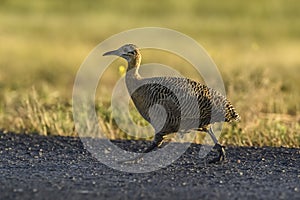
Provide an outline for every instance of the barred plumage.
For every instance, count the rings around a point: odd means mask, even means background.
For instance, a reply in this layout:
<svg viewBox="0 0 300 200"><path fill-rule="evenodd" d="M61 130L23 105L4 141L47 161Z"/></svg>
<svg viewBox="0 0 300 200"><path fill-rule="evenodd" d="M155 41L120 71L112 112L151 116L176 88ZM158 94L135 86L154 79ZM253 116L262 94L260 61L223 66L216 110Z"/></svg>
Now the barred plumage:
<svg viewBox="0 0 300 200"><path fill-rule="evenodd" d="M225 153L224 149L218 142L211 128L208 128L210 124L217 122L224 122L239 121L239 116L229 101L225 97L215 90L200 83L187 78L173 77L163 77L143 78L139 75L138 70L141 60L141 55L137 47L132 44L127 44L114 51L107 52L103 55L117 55L127 60L128 64L125 80L127 88L137 109L144 119L148 121L154 128L155 132L155 137L153 143L144 153L151 151L161 143L164 135L180 131L187 131L191 129L196 129L206 131L212 138L215 144L215 148L219 151L219 156L211 162L219 161L225 159Z"/></svg>

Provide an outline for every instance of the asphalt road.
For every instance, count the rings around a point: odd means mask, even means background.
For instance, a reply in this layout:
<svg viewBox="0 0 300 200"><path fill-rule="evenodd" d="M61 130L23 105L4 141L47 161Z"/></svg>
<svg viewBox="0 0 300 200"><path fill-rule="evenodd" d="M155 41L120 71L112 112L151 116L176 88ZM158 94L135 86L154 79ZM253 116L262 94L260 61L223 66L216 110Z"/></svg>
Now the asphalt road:
<svg viewBox="0 0 300 200"><path fill-rule="evenodd" d="M200 145L193 144L179 159L169 166L153 172L140 174L121 172L110 168L93 158L90 153L86 151L78 138L64 137L46 137L37 135L7 134L0 133L0 199L123 199L300 199L300 149L266 147L262 148L248 147L227 147L227 162L220 164L206 164L198 155ZM146 144L145 142L125 141L114 141L121 146L134 149Z"/></svg>

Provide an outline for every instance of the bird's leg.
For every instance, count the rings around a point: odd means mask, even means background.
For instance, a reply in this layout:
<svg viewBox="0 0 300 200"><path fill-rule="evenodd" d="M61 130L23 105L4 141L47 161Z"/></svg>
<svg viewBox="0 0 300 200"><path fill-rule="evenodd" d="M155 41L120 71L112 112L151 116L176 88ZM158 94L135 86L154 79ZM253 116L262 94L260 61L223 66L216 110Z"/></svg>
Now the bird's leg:
<svg viewBox="0 0 300 200"><path fill-rule="evenodd" d="M119 162L122 163L136 163L140 161L146 153L147 153L153 150L157 147L160 146L163 141L163 135L159 133L158 132L155 136L153 141L149 147L142 153L136 157L135 158L122 161Z"/></svg>
<svg viewBox="0 0 300 200"><path fill-rule="evenodd" d="M163 140L163 135L159 133L158 132L155 136L153 141L149 147L143 152L144 154L147 153L151 151L162 144Z"/></svg>
<svg viewBox="0 0 300 200"><path fill-rule="evenodd" d="M211 126L207 131L208 135L209 134L213 141L215 145L214 148L218 153L218 156L210 161L208 162L211 163L215 163L220 162L225 160L226 156L224 146L221 146L218 142L217 138L216 138L212 128Z"/></svg>

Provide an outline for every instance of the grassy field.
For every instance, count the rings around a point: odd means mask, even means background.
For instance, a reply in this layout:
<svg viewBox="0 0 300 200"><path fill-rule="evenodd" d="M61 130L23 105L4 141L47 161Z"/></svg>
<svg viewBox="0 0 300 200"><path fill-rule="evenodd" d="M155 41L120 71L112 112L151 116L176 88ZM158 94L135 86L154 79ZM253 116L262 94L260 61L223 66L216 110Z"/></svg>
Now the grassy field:
<svg viewBox="0 0 300 200"><path fill-rule="evenodd" d="M22 1L20 0L8 1L1 0L0 5L0 129L7 131L34 133L49 135L76 135L72 115L72 89L76 73L84 59L95 46L113 34L126 30L139 27L156 26L174 29L188 35L198 41L206 49L218 66L226 86L227 95L242 117L241 123L226 125L222 133L221 140L222 144L241 145L300 147L300 55L300 3L296 0L265 0L243 1L236 0L220 1L212 0L170 1L136 1L97 1L91 0L83 1L75 0L71 1L43 0ZM111 138L131 138L117 128L112 118L107 98L97 97L97 108L100 124ZM110 89L120 77L117 66L111 66L111 72L107 73L103 83ZM165 60L164 55L155 54L157 61ZM191 77L193 72L185 72L184 76ZM124 65L124 60L119 62ZM147 55L144 61L147 63Z"/></svg>

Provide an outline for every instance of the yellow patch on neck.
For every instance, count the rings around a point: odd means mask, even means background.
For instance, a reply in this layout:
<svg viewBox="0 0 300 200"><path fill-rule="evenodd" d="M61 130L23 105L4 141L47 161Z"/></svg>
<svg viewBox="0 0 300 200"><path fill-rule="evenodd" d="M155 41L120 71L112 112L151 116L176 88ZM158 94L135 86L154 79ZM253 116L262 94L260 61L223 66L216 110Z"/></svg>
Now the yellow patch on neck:
<svg viewBox="0 0 300 200"><path fill-rule="evenodd" d="M125 75L126 71L126 70L125 66L121 65L120 65L118 70L120 75L123 76Z"/></svg>

